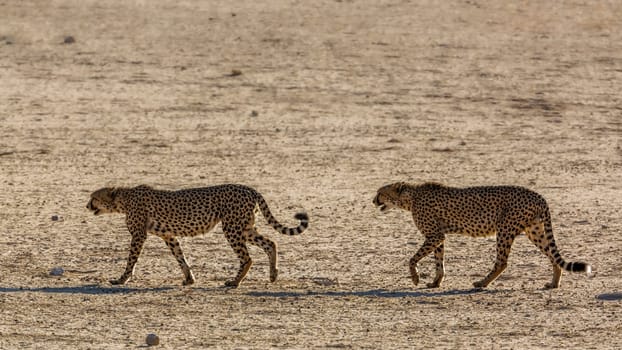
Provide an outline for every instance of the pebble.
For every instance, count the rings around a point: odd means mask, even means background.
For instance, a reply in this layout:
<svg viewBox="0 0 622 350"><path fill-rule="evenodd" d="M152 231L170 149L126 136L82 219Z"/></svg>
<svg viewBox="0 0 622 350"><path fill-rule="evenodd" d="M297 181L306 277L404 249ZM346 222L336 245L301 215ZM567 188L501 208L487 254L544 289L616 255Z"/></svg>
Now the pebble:
<svg viewBox="0 0 622 350"><path fill-rule="evenodd" d="M55 267L51 269L49 273L52 276L62 276L64 274L65 270L61 267Z"/></svg>
<svg viewBox="0 0 622 350"><path fill-rule="evenodd" d="M145 341L147 345L151 346L158 345L159 343L159 338L156 334L152 333L151 333L146 336L146 340Z"/></svg>

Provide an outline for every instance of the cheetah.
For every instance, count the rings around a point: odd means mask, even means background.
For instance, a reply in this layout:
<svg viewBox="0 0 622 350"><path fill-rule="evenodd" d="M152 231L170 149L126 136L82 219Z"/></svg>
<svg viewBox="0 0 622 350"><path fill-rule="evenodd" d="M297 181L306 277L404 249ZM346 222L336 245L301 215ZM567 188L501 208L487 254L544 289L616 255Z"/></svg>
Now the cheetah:
<svg viewBox="0 0 622 350"><path fill-rule="evenodd" d="M226 184L209 187L170 191L160 190L144 185L131 188L115 187L106 187L93 192L86 207L96 215L107 213L117 213L126 214L126 224L131 236L131 244L126 269L119 279L109 281L113 285L124 284L133 276L134 270L148 233L158 236L164 241L178 262L184 275L183 285L192 285L196 280L186 260L176 236L194 236L208 232L220 222L226 238L240 260L240 268L235 278L224 283L229 287L238 287L253 264L247 249L246 243L254 244L262 248L269 257L270 265L270 282L276 281L278 273L277 262L277 246L275 242L259 234L255 226L255 219L259 210L275 230L285 235L298 235L307 229L309 219L306 213L296 213L295 218L301 222L294 228L284 227L274 218L261 194L252 188L236 184Z"/></svg>
<svg viewBox="0 0 622 350"><path fill-rule="evenodd" d="M436 265L436 274L433 282L426 285L430 288L439 287L444 279L444 242L447 234L463 234L473 237L482 237L496 234L496 259L493 270L483 279L474 283L475 288L485 288L499 276L506 268L511 246L515 238L523 232L549 259L553 266L553 280L545 285L547 289L560 287L562 270L591 273L591 266L582 262L566 262L561 256L554 241L548 204L540 194L525 188L514 186L489 186L460 188L450 187L435 183L411 184L403 182L397 182L380 188L372 202L382 211L394 208L400 208L411 212L416 226L425 238L424 243L411 259L409 265L412 280L416 286L419 281L417 263L433 251Z"/></svg>

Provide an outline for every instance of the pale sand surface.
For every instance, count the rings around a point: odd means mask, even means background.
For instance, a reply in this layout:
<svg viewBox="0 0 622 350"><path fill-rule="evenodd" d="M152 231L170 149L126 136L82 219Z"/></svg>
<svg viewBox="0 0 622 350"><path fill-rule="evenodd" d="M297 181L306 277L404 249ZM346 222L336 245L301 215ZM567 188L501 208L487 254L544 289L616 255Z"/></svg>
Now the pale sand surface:
<svg viewBox="0 0 622 350"><path fill-rule="evenodd" d="M0 348L89 349L141 348L148 333L158 333L162 348L278 348L619 349L622 345L621 209L622 205L622 3L589 1L548 2L454 1L70 1L0 1ZM556 240L566 260L584 260L594 265L594 277L565 273L560 290L542 290L553 274L547 260L524 236L516 240L507 271L485 291L472 290L472 283L490 271L494 261L494 240L451 236L446 243L446 281L439 290L412 286L406 264L423 240L406 212L379 213L370 202L379 186L399 180L418 182L432 180L456 186L491 184L521 184L542 193L550 203ZM147 184L169 190L231 182L245 183L263 192L277 219L294 226L294 212L305 209L311 217L310 229L296 238L279 235L259 219L259 230L280 243L280 277L274 285L268 282L267 258L257 247L250 250L255 263L244 283L235 291L221 287L237 271L238 261L218 227L210 234L181 240L198 283L183 289L181 271L163 242L150 236L131 283L112 287L107 280L121 275L130 239L121 216L93 216L85 208L90 192L102 186ZM433 259L425 258L420 265L423 284L433 279ZM48 275L55 266L67 270L61 278ZM74 44L62 44L66 35L75 37Z"/></svg>

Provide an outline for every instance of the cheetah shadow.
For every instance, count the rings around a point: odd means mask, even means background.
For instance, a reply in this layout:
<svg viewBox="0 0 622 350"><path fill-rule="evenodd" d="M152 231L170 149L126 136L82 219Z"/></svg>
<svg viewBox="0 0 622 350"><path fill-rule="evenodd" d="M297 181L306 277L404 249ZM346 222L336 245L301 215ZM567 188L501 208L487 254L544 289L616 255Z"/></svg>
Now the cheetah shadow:
<svg viewBox="0 0 622 350"><path fill-rule="evenodd" d="M606 293L600 294L596 296L596 299L603 301L621 301L622 299L622 292L612 292L610 293Z"/></svg>
<svg viewBox="0 0 622 350"><path fill-rule="evenodd" d="M377 289L358 291L317 291L295 292L272 292L268 291L264 292L248 292L247 295L252 297L285 298L300 298L321 296L338 298L341 297L362 297L385 298L414 298L460 296L479 294L494 294L501 291L476 288L471 289L457 290L429 291L425 290L405 291L398 291L381 289Z"/></svg>
<svg viewBox="0 0 622 350"><path fill-rule="evenodd" d="M135 293L162 292L172 290L177 288L171 287L143 288L139 288L115 286L110 286L110 287L99 285L85 285L83 286L57 287L39 287L35 288L23 287L0 287L0 294L7 293L33 292L38 293L61 294L73 294L96 295L134 294Z"/></svg>

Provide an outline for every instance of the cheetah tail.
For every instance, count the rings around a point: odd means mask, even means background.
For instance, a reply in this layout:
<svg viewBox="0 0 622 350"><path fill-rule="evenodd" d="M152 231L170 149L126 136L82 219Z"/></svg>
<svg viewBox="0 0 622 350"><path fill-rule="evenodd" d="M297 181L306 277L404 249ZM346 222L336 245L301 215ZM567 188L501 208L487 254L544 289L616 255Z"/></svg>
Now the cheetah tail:
<svg viewBox="0 0 622 350"><path fill-rule="evenodd" d="M550 260L564 270L571 272L585 272L589 278L592 274L592 266L583 262L566 262L562 257L556 246L552 228L549 210L547 208L543 217L543 221L540 226L544 231L544 247L545 254L549 256Z"/></svg>
<svg viewBox="0 0 622 350"><path fill-rule="evenodd" d="M585 272L590 277L592 272L592 268L589 264L582 262L566 262L561 256L555 245L554 239L551 239L549 245L549 250L548 254L552 261L557 265L564 270L571 272ZM552 237L552 233L548 235Z"/></svg>
<svg viewBox="0 0 622 350"><path fill-rule="evenodd" d="M574 272L585 272L589 277L592 273L592 266L583 262L564 262L559 266L562 268L567 271Z"/></svg>
<svg viewBox="0 0 622 350"><path fill-rule="evenodd" d="M277 231L282 234L289 235L296 235L300 234L305 231L308 227L309 218L307 214L303 212L297 213L294 217L301 222L297 227L292 228L286 227L280 224L274 217L270 211L267 204L262 197L258 204L263 215L271 226Z"/></svg>

